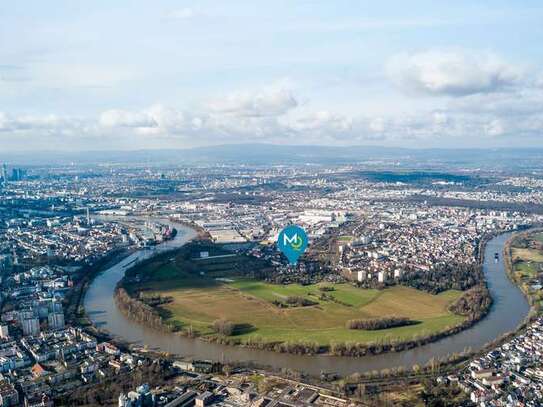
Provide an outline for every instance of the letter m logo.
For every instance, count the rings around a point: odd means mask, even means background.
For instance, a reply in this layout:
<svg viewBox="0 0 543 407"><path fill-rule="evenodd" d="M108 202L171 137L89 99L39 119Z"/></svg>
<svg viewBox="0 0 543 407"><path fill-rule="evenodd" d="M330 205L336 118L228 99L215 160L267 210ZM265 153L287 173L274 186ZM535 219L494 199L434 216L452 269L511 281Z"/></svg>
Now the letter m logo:
<svg viewBox="0 0 543 407"><path fill-rule="evenodd" d="M298 241L298 237L296 232L292 237L288 237L286 233L283 236L283 243L284 245L291 244L289 245L297 244Z"/></svg>

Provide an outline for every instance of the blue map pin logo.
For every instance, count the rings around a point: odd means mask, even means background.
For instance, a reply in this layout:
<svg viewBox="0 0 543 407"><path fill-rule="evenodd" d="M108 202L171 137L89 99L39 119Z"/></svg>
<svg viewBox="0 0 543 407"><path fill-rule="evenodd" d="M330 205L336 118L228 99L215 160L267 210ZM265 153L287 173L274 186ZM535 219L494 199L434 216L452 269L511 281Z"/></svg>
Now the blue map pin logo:
<svg viewBox="0 0 543 407"><path fill-rule="evenodd" d="M308 245L308 240L307 235L303 228L296 225L291 225L284 228L279 234L277 243L279 249L287 258L290 264L295 264L300 256L303 254Z"/></svg>

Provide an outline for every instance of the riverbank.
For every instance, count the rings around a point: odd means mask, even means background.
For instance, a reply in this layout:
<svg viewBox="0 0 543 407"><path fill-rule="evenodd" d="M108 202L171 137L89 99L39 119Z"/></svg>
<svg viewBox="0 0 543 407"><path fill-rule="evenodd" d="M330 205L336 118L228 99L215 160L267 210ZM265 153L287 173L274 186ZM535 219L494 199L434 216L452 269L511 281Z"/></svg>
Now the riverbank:
<svg viewBox="0 0 543 407"><path fill-rule="evenodd" d="M185 323L181 324L175 319L173 323L160 318L166 311L158 311L144 302L128 295L124 287L118 286L115 291L115 300L120 310L126 317L150 327L165 331L176 332L177 335L181 335L210 343L300 355L307 355L326 354L338 356L363 357L369 355L376 355L388 352L399 352L417 347L438 339L442 335L455 333L473 324L474 319L466 319L461 324L428 336L404 341L388 339L395 328L372 331L363 331L349 330L341 326L335 329L338 333L336 339L331 344L314 341L309 342L312 333L315 334L315 330L303 331L309 340L273 341L267 341L257 333L253 333L249 330L247 334L243 334L243 329L248 329L249 324L232 324L232 331L241 330L241 334L231 336L213 333L213 327L204 327L209 333L203 334L193 326ZM252 312L260 313L260 307L267 312L270 317L274 317L274 313L282 313L292 311L302 318L301 311L310 315L321 312L317 308L324 305L317 305L303 309L296 307L289 310L281 309L275 309L271 304L247 298L248 305L253 304ZM354 338L362 337L387 338L366 343L348 342L341 342L342 335L350 335ZM392 292L396 292L400 295L409 296L410 294L417 295L413 289L399 288L386 293L385 297L393 299ZM153 301L165 302L170 298L167 294L161 301L159 296L152 297ZM418 327L414 326L406 326L402 332L409 330L415 331ZM207 291L199 295L209 298L214 294ZM240 294L233 291L230 295L237 298ZM326 337L319 330L317 337ZM331 331L324 331L329 337ZM235 302L232 306L240 308ZM221 293L216 293L217 297L221 297ZM334 302L333 307L338 308ZM192 301L189 296L187 300ZM289 334L293 335L290 329ZM378 306L373 304L373 308Z"/></svg>
<svg viewBox="0 0 543 407"><path fill-rule="evenodd" d="M117 249L112 252L91 266L87 266L77 273L75 280L74 278L75 283L66 298L65 306L66 308L66 324L77 325L84 328L91 326L92 322L88 319L83 304L84 297L89 286L98 274L127 257L131 254L131 251L126 249Z"/></svg>
<svg viewBox="0 0 543 407"><path fill-rule="evenodd" d="M536 297L536 293L529 290L528 286L525 285L516 271L513 262L513 244L517 239L524 238L528 238L532 235L538 233L543 233L543 228L539 227L526 230L513 235L508 239L504 246L503 253L505 266L505 270L510 280L517 285L530 304L530 311L524 323L527 323L538 317L542 312L542 306L540 298Z"/></svg>
<svg viewBox="0 0 543 407"><path fill-rule="evenodd" d="M123 263L100 274L92 284L85 299L85 306L94 324L111 333L113 337L125 340L137 346L152 344L155 350L195 359L216 360L226 364L265 368L270 371L279 371L286 368L292 371L304 372L318 377L323 372L334 372L342 376L348 376L355 373L374 372L393 369L402 366L408 370L415 366L425 366L431 359L444 361L459 355L469 355L505 334L513 332L526 315L529 308L521 292L506 276L501 258L496 263L493 253L502 251L505 240L510 236L509 232L492 239L486 244L483 269L492 296L495 300L488 315L477 324L456 334L417 348L403 351L353 358L323 355L305 356L288 354L210 343L155 330L129 320L121 313L116 305L113 297L115 286L124 275ZM178 248L183 242L176 242Z"/></svg>
<svg viewBox="0 0 543 407"><path fill-rule="evenodd" d="M172 228L178 224L178 229L171 239L164 241L158 245L143 249L118 249L109 254L107 257L89 269L87 273L83 273L77 281L68 303L72 309L77 311L68 313L72 319L67 319L67 323L74 322L88 333L94 336L100 341L108 341L114 344L122 350L127 349L134 343L106 329L102 329L101 325L96 316L103 312L100 310L88 311L85 305L89 289L102 274L110 272L112 270L117 270L123 272L139 262L154 256L163 255L167 255L169 251L175 250L190 240L197 236L197 231L186 225L185 222L178 222L161 220L168 223Z"/></svg>
<svg viewBox="0 0 543 407"><path fill-rule="evenodd" d="M110 341L116 345L120 350L127 350L129 345L126 341L121 340L120 338L114 339L109 332L102 330L95 324L87 313L84 304L85 297L88 289L98 275L106 270L110 267L123 261L135 252L131 249L122 248L115 250L99 261L91 266L86 267L78 273L75 283L66 299L65 307L66 309L65 316L67 325L77 326L90 335L96 338L99 342Z"/></svg>
<svg viewBox="0 0 543 407"><path fill-rule="evenodd" d="M245 284L229 277L229 283L199 276L196 269L190 274L184 268L195 266L184 261L177 267L178 258L184 258L188 254L181 251L176 257L150 259L127 271L115 290L114 296L116 304L124 316L148 327L216 344L298 355L329 355L345 357L362 357L409 350L431 343L470 328L487 315L492 303L489 293L484 285L473 287L460 295L455 292L432 295L410 288L398 286L381 290L364 290L341 283L324 296L317 285L301 286L294 285L280 286L249 280ZM344 324L368 311L380 316L382 309L395 310L416 323L403 327L373 331L347 329ZM277 298L306 298L310 306L280 308L276 306ZM233 329L233 334L215 333L212 327L213 321L226 318ZM284 325L293 318L299 320L300 336L291 328ZM205 312L211 312L207 322L202 322ZM372 305L366 312L364 303ZM259 329L264 324L267 330Z"/></svg>

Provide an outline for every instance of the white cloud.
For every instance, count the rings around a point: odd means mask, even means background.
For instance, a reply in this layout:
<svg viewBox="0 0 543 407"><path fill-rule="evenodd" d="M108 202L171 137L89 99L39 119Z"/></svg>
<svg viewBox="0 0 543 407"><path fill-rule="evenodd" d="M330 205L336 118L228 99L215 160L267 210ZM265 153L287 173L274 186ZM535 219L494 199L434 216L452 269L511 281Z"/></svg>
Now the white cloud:
<svg viewBox="0 0 543 407"><path fill-rule="evenodd" d="M187 121L184 113L171 108L166 107L162 105L155 105L144 111L145 115L150 118L150 121L154 124L151 126L139 126L142 127L156 127L162 129L168 129L172 130L184 127Z"/></svg>
<svg viewBox="0 0 543 407"><path fill-rule="evenodd" d="M480 114L491 114L501 116L515 117L536 114L540 114L543 103L543 92L537 89L525 88L514 92L506 93L474 95L459 99L455 99L448 104L448 109L465 113Z"/></svg>
<svg viewBox="0 0 543 407"><path fill-rule="evenodd" d="M99 118L99 124L105 127L131 127L135 128L140 127L154 127L158 126L151 116L143 112L135 112L117 109L109 110L102 113Z"/></svg>
<svg viewBox="0 0 543 407"><path fill-rule="evenodd" d="M308 114L298 118L291 120L285 122L286 126L296 131L326 131L332 133L336 132L340 133L351 129L353 124L350 118L327 111L322 110Z"/></svg>
<svg viewBox="0 0 543 407"><path fill-rule="evenodd" d="M166 17L169 19L180 20L189 19L195 16L195 11L191 8L187 7L179 9L170 11L167 15Z"/></svg>
<svg viewBox="0 0 543 407"><path fill-rule="evenodd" d="M450 120L448 116L445 112L437 111L439 112L435 112L432 114L433 122L434 124L439 126L448 124Z"/></svg>
<svg viewBox="0 0 543 407"><path fill-rule="evenodd" d="M138 135L156 136L197 137L200 142L204 141L213 142L249 141L259 139L280 138L292 133L292 129L280 123L278 119L296 107L298 103L290 91L281 86L269 86L256 91L236 92L232 93L222 98L217 98L204 104L199 111L180 110L162 105L155 105L141 111L131 112L115 110L101 114L100 123L107 126L132 127Z"/></svg>
<svg viewBox="0 0 543 407"><path fill-rule="evenodd" d="M95 117L85 119L53 115L12 115L0 112L0 132L5 138L17 134L21 139L45 137L56 140L96 139L101 140L110 139L132 147L165 143L199 145L222 143L263 142L306 144L336 144L340 145L359 144L369 141L390 144L410 145L414 144L435 145L444 142L450 145L461 145L465 142L475 144L497 137L501 138L528 137L535 141L543 132L543 115L539 112L543 101L541 89L524 87L510 92L480 93L459 98L447 99L436 108L419 109L410 113L399 112L349 115L324 109L311 109L310 105L301 106L287 85L283 84L245 92L235 92L223 98L218 98L195 109L182 109L158 104L141 109L113 109L105 111Z"/></svg>
<svg viewBox="0 0 543 407"><path fill-rule="evenodd" d="M3 112L0 112L0 131L3 131L8 129L9 127L9 120L7 114Z"/></svg>
<svg viewBox="0 0 543 407"><path fill-rule="evenodd" d="M490 93L508 89L519 83L522 77L522 73L520 69L504 62L491 53L479 53L455 50L457 51L430 51L411 54L400 54L390 59L387 65L387 71L392 80L400 87L407 92L431 95L462 96L483 93Z"/></svg>
<svg viewBox="0 0 543 407"><path fill-rule="evenodd" d="M372 119L371 119L368 126L370 130L377 133L381 133L385 131L385 120L381 117L377 117Z"/></svg>
<svg viewBox="0 0 543 407"><path fill-rule="evenodd" d="M499 119L494 119L488 123L484 126L485 133L490 136L500 136L504 134L505 132L503 121Z"/></svg>
<svg viewBox="0 0 543 407"><path fill-rule="evenodd" d="M256 91L235 92L218 99L211 101L207 105L211 112L223 114L230 114L238 116L254 117L277 116L284 114L298 106L299 103L291 91L281 86L272 86Z"/></svg>
<svg viewBox="0 0 543 407"><path fill-rule="evenodd" d="M158 104L143 110L136 111L132 111L116 109L106 111L100 114L98 121L99 125L106 129L111 128L130 128L140 135L158 136L161 135L180 135L189 133L202 128L204 124L204 118L195 116L189 113Z"/></svg>
<svg viewBox="0 0 543 407"><path fill-rule="evenodd" d="M253 141L299 144L336 144L341 145L358 144L370 141L410 145L414 142L435 143L446 142L450 145L460 145L467 140L480 142L497 137L541 137L543 130L543 114L505 117L489 112L472 113L459 110L442 110L405 115L379 116L374 117L361 115L353 117L322 110L278 116L235 116L227 114L182 111L161 105L155 105L146 109L134 111L122 110L105 111L94 120L47 115L39 116L23 115L15 116L0 112L0 136L12 139L16 134L22 140L43 137L59 142L82 139L122 141L133 148L143 144L161 143L169 140L195 145Z"/></svg>
<svg viewBox="0 0 543 407"><path fill-rule="evenodd" d="M9 115L0 111L0 131L9 132L16 132L30 130L60 130L67 127L71 127L75 125L79 126L81 122L77 119L72 119L58 116L53 114L43 115Z"/></svg>

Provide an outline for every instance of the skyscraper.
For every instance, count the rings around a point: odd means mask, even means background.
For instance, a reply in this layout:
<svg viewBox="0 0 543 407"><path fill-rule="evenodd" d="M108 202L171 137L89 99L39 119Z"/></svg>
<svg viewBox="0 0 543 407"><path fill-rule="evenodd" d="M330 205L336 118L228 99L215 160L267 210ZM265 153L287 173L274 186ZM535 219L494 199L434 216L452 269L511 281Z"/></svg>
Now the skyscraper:
<svg viewBox="0 0 543 407"><path fill-rule="evenodd" d="M35 317L30 317L32 318L26 318L22 320L22 325L23 335L28 336L28 335L37 336L40 332L40 328L39 319Z"/></svg>
<svg viewBox="0 0 543 407"><path fill-rule="evenodd" d="M2 166L1 176L2 178L2 182L4 185L7 184L8 178L7 166L6 163L3 163Z"/></svg>
<svg viewBox="0 0 543 407"><path fill-rule="evenodd" d="M65 325L65 321L63 312L53 312L55 313L50 313L48 316L48 325L50 329L56 330L63 329Z"/></svg>
<svg viewBox="0 0 543 407"><path fill-rule="evenodd" d="M19 168L12 168L12 172L11 179L13 181L19 181L23 179L24 177L24 170Z"/></svg>

